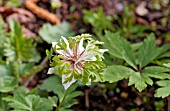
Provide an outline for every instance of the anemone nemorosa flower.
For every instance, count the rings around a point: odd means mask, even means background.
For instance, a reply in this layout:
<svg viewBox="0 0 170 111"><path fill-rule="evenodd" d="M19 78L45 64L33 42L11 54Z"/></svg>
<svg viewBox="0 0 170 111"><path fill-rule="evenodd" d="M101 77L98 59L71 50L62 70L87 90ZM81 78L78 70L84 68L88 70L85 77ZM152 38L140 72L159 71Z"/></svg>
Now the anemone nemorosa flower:
<svg viewBox="0 0 170 111"><path fill-rule="evenodd" d="M87 84L96 79L98 79L102 80L102 74L101 74L103 70L102 70L105 66L102 61L103 57L103 53L108 50L106 49L100 49L95 45L102 44L102 42L96 41L91 38L89 34L82 34L81 36L71 37L68 40L64 37L61 38L59 42L53 42L52 44L52 48L55 54L54 53L53 61L51 61L51 66L53 66L53 67L49 69L48 73L57 73L62 76L62 81L65 88L66 89L74 82L77 80L81 80L83 82L81 83ZM86 46L85 44L84 40L85 42L86 40Z"/></svg>

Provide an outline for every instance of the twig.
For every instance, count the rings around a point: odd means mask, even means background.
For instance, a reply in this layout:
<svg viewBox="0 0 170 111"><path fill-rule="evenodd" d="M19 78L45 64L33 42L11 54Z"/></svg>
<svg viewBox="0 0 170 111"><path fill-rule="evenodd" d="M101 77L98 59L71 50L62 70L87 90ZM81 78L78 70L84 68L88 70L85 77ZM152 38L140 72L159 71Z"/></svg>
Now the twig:
<svg viewBox="0 0 170 111"><path fill-rule="evenodd" d="M38 16L44 19L45 19L50 22L54 24L59 24L60 22L59 18L57 18L57 16L55 14L51 13L46 10L42 8L41 8L34 3L35 2L37 2L37 0L34 0L34 2L31 0L26 0L25 4L26 8L27 8L32 12Z"/></svg>
<svg viewBox="0 0 170 111"><path fill-rule="evenodd" d="M88 109L89 107L89 89L86 89L85 92L85 105Z"/></svg>
<svg viewBox="0 0 170 111"><path fill-rule="evenodd" d="M101 84L97 84L97 86L100 90L101 91L104 98L106 101L108 98L108 97L104 91L102 89L100 85Z"/></svg>
<svg viewBox="0 0 170 111"><path fill-rule="evenodd" d="M170 95L168 98L167 96L168 104L168 111L170 111Z"/></svg>

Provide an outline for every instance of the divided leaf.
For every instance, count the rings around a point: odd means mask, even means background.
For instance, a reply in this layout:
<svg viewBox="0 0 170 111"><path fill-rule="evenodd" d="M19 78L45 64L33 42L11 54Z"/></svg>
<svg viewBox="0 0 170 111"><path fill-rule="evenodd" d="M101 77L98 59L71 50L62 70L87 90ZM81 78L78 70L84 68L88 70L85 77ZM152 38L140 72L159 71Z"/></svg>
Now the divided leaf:
<svg viewBox="0 0 170 111"><path fill-rule="evenodd" d="M7 38L6 39L4 53L5 51L5 56L8 58L6 59L10 61L25 62L34 62L34 63L39 61L40 60L40 56L38 52L37 52L34 44L33 43L33 39L31 38L25 38L23 35L22 29L20 25L17 23L13 21L10 21L10 30L11 28L10 36Z"/></svg>
<svg viewBox="0 0 170 111"><path fill-rule="evenodd" d="M165 67L157 66L148 66L150 67L145 67L142 71L143 74L144 72L147 76L160 79L170 79L170 74L166 73L169 72L170 72L170 69Z"/></svg>
<svg viewBox="0 0 170 111"><path fill-rule="evenodd" d="M66 37L73 36L74 34L74 33L71 28L70 24L67 22L62 22L61 24L57 25L44 24L40 30L39 31L40 36L48 43L51 44L53 42L57 42L61 37L62 36Z"/></svg>
<svg viewBox="0 0 170 111"><path fill-rule="evenodd" d="M107 67L104 74L104 80L107 81L112 82L116 82L125 78L129 78L129 85L133 85L134 84L136 88L140 91L144 90L147 86L148 84L152 86L153 82L151 78L164 79L170 79L170 74L167 73L170 72L170 69L165 67L157 66L152 66L146 67L147 65L155 60L159 59L163 59L162 53L166 57L168 57L166 53L170 46L166 44L160 47L156 47L156 40L154 34L150 34L143 42L134 44L130 44L127 40L119 36L121 35L117 33L112 33L108 31L106 31L105 36L104 43L105 41L104 47L105 47L110 50L109 51L108 53L113 56L123 60L130 66L134 68L132 69L123 66L115 65ZM131 70L131 73L126 73L126 69ZM168 64L164 64L167 66L168 67Z"/></svg>
<svg viewBox="0 0 170 111"><path fill-rule="evenodd" d="M1 64L0 65L0 73L1 71L0 76L0 92L8 92L13 90L18 84L18 78L13 74L13 70L10 64L5 64L7 65Z"/></svg>
<svg viewBox="0 0 170 111"><path fill-rule="evenodd" d="M7 96L7 94L5 93L0 93L0 111L9 111L9 107L6 101L5 101L1 99Z"/></svg>
<svg viewBox="0 0 170 111"><path fill-rule="evenodd" d="M165 52L165 51L169 49L165 46L167 45L165 45L161 47L160 48L156 47L156 43L155 36L153 33L151 34L144 40L143 44L139 49L138 55L139 67L142 68L147 65L155 59L161 54Z"/></svg>
<svg viewBox="0 0 170 111"><path fill-rule="evenodd" d="M82 92L78 91L76 91L76 88L79 86L76 82L72 84L67 90L67 91L64 92L65 96L60 98L60 102L61 106L62 109L69 110L66 108L69 108L74 105L78 103L76 99L75 98L82 95Z"/></svg>
<svg viewBox="0 0 170 111"><path fill-rule="evenodd" d="M126 79L132 74L135 72L131 69L127 67L119 65L111 65L113 66L108 66L105 70L103 75L104 77L104 81L113 82L118 82L119 80Z"/></svg>
<svg viewBox="0 0 170 111"><path fill-rule="evenodd" d="M40 89L47 90L49 92L53 92L58 95L60 107L60 110L64 110L62 111L69 110L66 108L69 108L75 104L77 104L77 100L76 102L75 98L82 95L83 94L79 91L75 91L78 86L78 84L77 83L73 83L67 90L64 90L63 83L62 85L61 78L57 76L53 76L51 77L46 79L40 88Z"/></svg>
<svg viewBox="0 0 170 111"><path fill-rule="evenodd" d="M41 98L41 97L36 95L32 95L24 96L20 94L16 94L12 97L9 96L2 99L6 101L9 102L9 106L15 110L12 111L51 111L52 109L52 105L51 101L45 98Z"/></svg>
<svg viewBox="0 0 170 111"><path fill-rule="evenodd" d="M128 84L129 86L134 84L137 89L141 92L143 90L147 87L147 84L152 85L153 83L152 79L148 77L148 76L144 74L140 74L139 72L136 72L132 74L129 78L129 83Z"/></svg>
<svg viewBox="0 0 170 111"><path fill-rule="evenodd" d="M135 69L137 69L135 61L135 55L130 43L126 40L125 39L120 37L119 34L108 32L110 31L106 31L105 33L105 37L104 42L105 42L104 47L108 49L109 50L108 53L109 53L113 56L124 60L131 66Z"/></svg>
<svg viewBox="0 0 170 111"><path fill-rule="evenodd" d="M64 91L65 91L63 86L62 83L61 78L57 76L53 76L51 77L50 77L44 80L43 84L41 85L40 89L45 90L49 91L47 92L52 92L56 94L58 94L59 97L63 97L64 93Z"/></svg>
<svg viewBox="0 0 170 111"><path fill-rule="evenodd" d="M155 91L156 93L155 92L155 97L160 97L164 98L170 95L170 80L161 80L155 83L159 86L161 87L159 88Z"/></svg>
<svg viewBox="0 0 170 111"><path fill-rule="evenodd" d="M83 19L86 23L90 23L94 28L93 28L95 33L98 35L103 31L101 30L105 30L108 29L113 30L112 24L112 20L113 21L111 17L106 15L105 14L102 8L103 7L99 7L97 11L95 12L91 10L85 10L84 13Z"/></svg>

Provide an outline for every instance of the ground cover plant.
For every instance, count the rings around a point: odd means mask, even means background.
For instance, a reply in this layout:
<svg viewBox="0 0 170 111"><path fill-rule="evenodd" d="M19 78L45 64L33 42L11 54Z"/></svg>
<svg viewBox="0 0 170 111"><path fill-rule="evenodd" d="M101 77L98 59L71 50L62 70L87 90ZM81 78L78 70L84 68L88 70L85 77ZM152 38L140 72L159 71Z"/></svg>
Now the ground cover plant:
<svg viewBox="0 0 170 111"><path fill-rule="evenodd" d="M67 1L63 0L30 0L20 1L14 0L0 1L0 90L0 111L90 111L170 111L170 51L169 36L170 23L169 19L170 15L170 2L165 0L151 1L120 1L122 0L114 1L110 0L102 1L98 0L94 1L88 0L82 0L78 1L74 0Z"/></svg>

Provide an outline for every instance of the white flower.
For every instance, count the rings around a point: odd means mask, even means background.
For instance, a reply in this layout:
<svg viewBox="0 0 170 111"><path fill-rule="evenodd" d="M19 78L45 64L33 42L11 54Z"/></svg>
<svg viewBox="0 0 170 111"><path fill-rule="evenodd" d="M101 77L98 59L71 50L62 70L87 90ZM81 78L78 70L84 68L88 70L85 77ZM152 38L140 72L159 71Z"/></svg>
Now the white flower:
<svg viewBox="0 0 170 111"><path fill-rule="evenodd" d="M62 57L61 61L66 62L67 62L71 65L70 66L71 73L66 75L64 73L62 76L62 82L66 90L73 82L75 82L76 81L74 77L73 76L72 80L66 83L65 84L65 80L71 76L71 74L75 72L75 71L79 73L77 74L82 74L82 72L84 68L85 62L97 61L97 56L101 58L102 57L104 52L108 50L104 49L100 49L96 48L95 44L91 43L88 43L85 48L83 45L85 38L80 38L77 40L68 41L65 37L62 37L62 40L61 38L60 43L61 43L59 46L57 42L53 42L52 45L53 49L54 49L58 56ZM65 45L65 48L62 48L61 44L66 44Z"/></svg>

